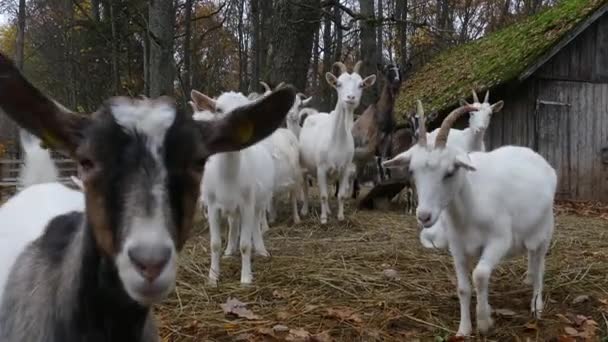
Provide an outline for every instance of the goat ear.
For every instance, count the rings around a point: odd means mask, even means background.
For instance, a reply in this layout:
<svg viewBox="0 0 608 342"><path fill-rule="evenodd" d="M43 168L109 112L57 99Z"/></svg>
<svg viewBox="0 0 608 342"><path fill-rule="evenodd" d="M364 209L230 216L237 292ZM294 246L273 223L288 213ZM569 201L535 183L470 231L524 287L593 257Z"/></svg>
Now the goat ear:
<svg viewBox="0 0 608 342"><path fill-rule="evenodd" d="M491 106L492 112L495 113L501 111L504 105L504 101L502 100L492 105Z"/></svg>
<svg viewBox="0 0 608 342"><path fill-rule="evenodd" d="M330 72L327 72L325 76L326 76L326 80L329 85L335 88L338 81L338 80L334 74Z"/></svg>
<svg viewBox="0 0 608 342"><path fill-rule="evenodd" d="M188 103L191 107L193 111L194 112L195 112L199 111L198 107L196 105L193 101L188 101Z"/></svg>
<svg viewBox="0 0 608 342"><path fill-rule="evenodd" d="M216 153L240 150L256 143L272 134L282 123L293 104L295 99L295 89L290 86L286 86L273 92L257 101L245 106L237 108L220 119L212 121L203 121L197 122L200 127L203 134L204 142L211 153Z"/></svg>
<svg viewBox="0 0 608 342"><path fill-rule="evenodd" d="M10 59L0 53L0 110L13 120L22 128L40 138L45 146L68 154L73 157L75 151L82 139L82 132L91 121L90 117L72 112L46 96L25 79Z"/></svg>
<svg viewBox="0 0 608 342"><path fill-rule="evenodd" d="M376 79L376 75L371 75L367 77L362 81L363 88L367 88L373 86L375 83Z"/></svg>
<svg viewBox="0 0 608 342"><path fill-rule="evenodd" d="M476 168L471 164L469 159L465 157L459 156L456 157L455 165L456 167L463 168L466 170L471 171L476 171Z"/></svg>
<svg viewBox="0 0 608 342"><path fill-rule="evenodd" d="M382 166L388 168L403 168L409 166L409 164L411 160L411 154L410 150L409 150L399 154L393 158L389 160L382 162Z"/></svg>
<svg viewBox="0 0 608 342"><path fill-rule="evenodd" d="M206 95L196 90L192 90L191 93L191 98L195 105L198 110L198 111L207 110L214 112L215 112L216 108L216 101Z"/></svg>

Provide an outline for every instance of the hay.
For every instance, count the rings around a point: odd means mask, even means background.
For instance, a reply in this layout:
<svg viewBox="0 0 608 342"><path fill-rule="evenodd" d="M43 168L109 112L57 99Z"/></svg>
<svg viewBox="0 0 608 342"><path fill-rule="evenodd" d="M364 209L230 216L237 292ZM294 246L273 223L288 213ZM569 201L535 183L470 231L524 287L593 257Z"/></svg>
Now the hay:
<svg viewBox="0 0 608 342"><path fill-rule="evenodd" d="M316 214L310 215L300 224L293 226L290 222L289 209L280 206L278 221L265 236L266 245L272 255L269 259L254 258L254 285L246 288L240 287L240 258L223 259L219 288L209 288L205 283L209 266L208 233L205 222L201 224L181 255L181 266L176 291L156 312L163 341L193 341L276 340L267 336L273 326L280 324L291 329L302 329L313 334L325 333L338 341L402 341L416 339L441 341L458 329L459 307L451 258L448 253L426 250L420 246L415 221L395 208L389 211L347 211L347 220L343 225L336 222L334 209L328 226L322 227ZM487 341L510 340L528 337L542 342L563 334L566 325L556 314L580 314L593 318L599 325L598 337L607 335L604 315L608 315L608 307L602 303L608 296L608 232L605 221L562 214L558 219L554 241L547 261L544 320L533 324L529 312L531 287L523 284L526 265L525 259L520 258L504 263L493 273L489 299L494 309L502 309L503 316L494 314L495 326ZM252 320L227 317L219 306L231 297L238 299L262 319ZM396 269L398 278L387 278L383 274L386 269ZM588 295L589 299L573 305L573 299L581 295ZM316 210L318 201L311 201ZM474 299L472 309L474 319Z"/></svg>

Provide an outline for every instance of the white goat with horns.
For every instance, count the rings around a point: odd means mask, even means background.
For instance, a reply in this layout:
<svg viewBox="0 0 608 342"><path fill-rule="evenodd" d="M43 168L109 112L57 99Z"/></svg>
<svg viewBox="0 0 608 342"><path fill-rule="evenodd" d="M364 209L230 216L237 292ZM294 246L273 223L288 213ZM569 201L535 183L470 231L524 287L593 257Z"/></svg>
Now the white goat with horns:
<svg viewBox="0 0 608 342"><path fill-rule="evenodd" d="M338 78L330 72L326 73L326 81L338 92L338 100L334 112L330 114L326 113L320 113L309 116L305 119L300 135L300 156L302 166L309 175L316 176L321 196L321 224L327 223L327 217L329 209L328 200L328 179L339 179L338 210L338 220L344 220L344 198L348 189L349 175L348 169L353 160L354 150L354 142L351 130L353 123L353 112L359 104L363 90L373 85L376 80L376 75L371 75L363 79L358 72L363 62L359 61L354 67L352 73L348 72L346 66L340 62L334 63L341 69L341 74ZM308 194L308 184L304 181L304 208L307 208Z"/></svg>
<svg viewBox="0 0 608 342"><path fill-rule="evenodd" d="M489 102L489 89L486 93L483 103L480 102L474 89L472 92L474 102L470 105L477 109L469 113L469 127L462 130L450 128L447 141L447 145L452 147L461 149L466 152L486 151L484 140L486 130L489 126L492 114L498 112L503 108L504 102L500 101L492 105ZM447 237L440 217L437 223L433 226L420 232L420 240L422 245L427 248L431 248L442 249L447 248ZM441 128L438 128L427 134L427 144L432 147ZM469 105L464 99L463 103Z"/></svg>
<svg viewBox="0 0 608 342"><path fill-rule="evenodd" d="M432 227L441 215L445 226L450 251L453 257L457 279L460 305L460 323L457 335L469 335L473 331L470 316L471 287L468 277L468 258L479 257L478 262L471 274L477 297L476 316L478 330L483 334L487 333L493 324L488 297L489 279L492 271L503 258L528 251L528 279L534 287L530 310L539 319L544 306L542 296L545 255L549 248L554 228L553 204L557 182L556 172L544 158L529 148L513 146L505 146L492 151L467 153L459 149L446 145L450 126L464 113L477 109L471 105L464 105L450 113L442 123L433 148L428 146L423 121L420 126L421 132L418 144L390 160L383 163L385 167L402 167L409 171L416 185L418 197L417 218L424 228Z"/></svg>

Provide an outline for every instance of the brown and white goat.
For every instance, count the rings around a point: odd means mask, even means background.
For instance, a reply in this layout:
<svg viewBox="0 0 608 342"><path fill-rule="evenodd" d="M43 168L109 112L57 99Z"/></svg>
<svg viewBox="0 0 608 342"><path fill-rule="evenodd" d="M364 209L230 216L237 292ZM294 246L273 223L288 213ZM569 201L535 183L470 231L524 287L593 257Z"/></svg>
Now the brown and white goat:
<svg viewBox="0 0 608 342"><path fill-rule="evenodd" d="M159 341L150 307L164 299L175 286L178 253L184 245L191 229L202 176L206 161L212 154L243 149L269 136L281 123L294 101L295 91L285 87L251 105L236 109L222 118L212 122L195 122L190 115L177 110L172 98L140 99L118 97L108 100L94 113L85 115L68 112L57 105L27 81L8 58L0 53L0 109L20 126L40 138L51 148L65 152L78 162L80 175L84 185L84 211L74 211L41 220L39 236L26 246L11 266L0 306L0 340L4 342L81 341ZM31 210L20 215L21 219L0 220L1 240L17 237L24 224L37 215L36 208L44 208L54 198L49 195L29 203Z"/></svg>

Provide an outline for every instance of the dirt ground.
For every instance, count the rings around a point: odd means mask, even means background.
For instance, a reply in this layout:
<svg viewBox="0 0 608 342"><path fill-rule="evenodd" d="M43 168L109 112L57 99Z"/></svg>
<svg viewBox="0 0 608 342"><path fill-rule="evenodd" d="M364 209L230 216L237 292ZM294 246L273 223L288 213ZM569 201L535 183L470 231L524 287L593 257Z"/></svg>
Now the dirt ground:
<svg viewBox="0 0 608 342"><path fill-rule="evenodd" d="M181 266L176 291L156 312L163 341L450 341L458 326L459 308L452 262L448 252L424 249L419 242L416 222L395 204L386 210L355 211L352 203L348 206L346 223L338 224L334 209L328 226L320 226L317 214L318 201L313 200L313 214L303 219L302 223L293 226L286 204L280 207L278 220L265 235L266 245L272 257L253 259L254 283L251 287L240 287L240 258L223 259L220 283L217 288L207 287L206 278L209 267L208 228L203 220L181 255ZM494 310L495 325L486 341L608 341L608 221L598 217L579 216L559 210L553 243L547 259L545 282L545 308L543 320L535 321L529 313L531 287L523 284L526 262L522 256L504 263L493 272L490 291L490 303ZM232 297L247 305L248 312L241 313L245 318L225 314L221 306ZM471 308L474 326L474 304L474 298Z"/></svg>

